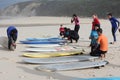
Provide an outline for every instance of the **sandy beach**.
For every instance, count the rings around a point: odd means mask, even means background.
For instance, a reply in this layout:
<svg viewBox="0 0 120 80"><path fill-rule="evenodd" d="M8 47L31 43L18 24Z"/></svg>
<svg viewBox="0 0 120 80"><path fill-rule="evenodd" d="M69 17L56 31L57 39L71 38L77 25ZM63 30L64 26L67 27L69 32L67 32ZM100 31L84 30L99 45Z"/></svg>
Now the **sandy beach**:
<svg viewBox="0 0 120 80"><path fill-rule="evenodd" d="M26 17L22 17L20 18L4 19L0 20L0 36L6 36L6 31L7 27L11 25L15 25L16 26L18 30L18 34L17 47L15 51L10 51L1 47L0 48L0 80L73 80L79 78L85 78L104 77L119 77L120 75L120 34L117 30L116 36L117 34L117 43L113 44L115 45L109 44L109 49L106 55L106 60L109 61L110 64L106 65L107 66L100 68L102 69L92 69L94 68L78 70L65 71L51 72L47 72L39 71L35 69L35 68L40 65L24 64L21 59L25 58L20 56L23 54L26 47L26 45L22 44L20 44L19 40L24 40L25 38L34 37L34 38L47 37L58 36L59 34L59 28L60 24L62 24L66 27L73 29L75 25L70 23L71 18L67 17ZM79 31L80 39L78 43L73 43L73 44L81 46L86 52L87 55L89 51L90 53L90 47L88 47L90 42L89 38L91 27L92 19L88 18L80 18L80 29ZM106 35L110 43L113 40L111 32L111 25L109 21L109 20L100 19L101 25L102 26L104 35Z"/></svg>

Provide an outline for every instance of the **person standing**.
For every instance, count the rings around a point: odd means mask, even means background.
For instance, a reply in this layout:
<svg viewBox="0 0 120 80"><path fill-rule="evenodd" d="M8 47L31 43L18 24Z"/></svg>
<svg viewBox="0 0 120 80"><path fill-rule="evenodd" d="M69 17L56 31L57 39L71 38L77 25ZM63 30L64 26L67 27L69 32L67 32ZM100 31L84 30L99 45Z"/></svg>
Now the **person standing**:
<svg viewBox="0 0 120 80"><path fill-rule="evenodd" d="M8 42L8 49L11 50L11 45L13 45L16 49L16 44L15 43L17 39L18 33L17 29L13 26L9 26L7 29Z"/></svg>
<svg viewBox="0 0 120 80"><path fill-rule="evenodd" d="M112 16L112 13L108 13L107 15L109 20L110 20L112 26L112 30L113 42L110 43L113 44L116 42L116 35L115 34L119 26L119 22L120 23L117 19Z"/></svg>
<svg viewBox="0 0 120 80"><path fill-rule="evenodd" d="M92 28L93 31L95 29L95 25L98 25L99 29L100 27L100 22L97 16L97 14L93 14L92 18L93 16Z"/></svg>
<svg viewBox="0 0 120 80"><path fill-rule="evenodd" d="M73 23L75 23L74 32L75 30L78 34L78 32L80 28L80 24L78 16L75 14L73 14L73 18L71 19L71 23L75 22Z"/></svg>

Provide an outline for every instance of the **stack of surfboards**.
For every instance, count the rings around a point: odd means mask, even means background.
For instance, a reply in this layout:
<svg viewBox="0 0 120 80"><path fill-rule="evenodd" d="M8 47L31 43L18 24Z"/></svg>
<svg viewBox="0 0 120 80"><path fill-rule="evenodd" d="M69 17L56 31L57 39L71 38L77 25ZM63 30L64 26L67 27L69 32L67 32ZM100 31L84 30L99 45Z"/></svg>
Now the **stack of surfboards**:
<svg viewBox="0 0 120 80"><path fill-rule="evenodd" d="M57 37L52 37L54 38L28 38L25 40L24 41L20 41L21 43L26 44L27 44L27 47L25 51L34 52L51 52L64 51L69 51L74 49L76 49L70 46L61 46L64 44L58 44L60 43L64 43L67 41Z"/></svg>
<svg viewBox="0 0 120 80"><path fill-rule="evenodd" d="M37 67L38 70L51 71L59 71L63 70L61 71L67 70L82 69L88 68L99 67L106 65L108 62L106 61L99 61L95 60L99 58L98 57L94 57L87 55L78 55L82 53L79 52L56 52L52 53L26 53L22 55L28 58L26 58L22 60L26 63L35 64L39 64L41 65Z"/></svg>
<svg viewBox="0 0 120 80"><path fill-rule="evenodd" d="M98 61L94 59L96 59L99 57L94 57L87 55L78 55L81 54L83 51L82 50L78 51L73 51L74 49L73 47L69 46L64 46L60 47L62 46L58 44L46 44L46 40L47 39L42 38L44 39L39 38L35 39L37 38L27 38L27 40L25 41L21 41L22 43L29 44L31 44L26 47L30 47L25 50L31 52L29 53L24 53L23 56L28 58L26 58L22 60L26 63L35 64L39 64L41 65L37 67L38 70L51 71L59 71L79 69L89 68L94 67L98 67L106 65L109 62L105 61ZM55 38L51 39L55 41L57 42L57 39ZM45 44L39 44L40 42L45 43ZM66 51L72 51L74 52L64 52ZM49 40L48 38L47 40ZM38 53L35 53L36 52Z"/></svg>
<svg viewBox="0 0 120 80"><path fill-rule="evenodd" d="M26 54L22 54L27 57L29 57L22 60L26 63L35 64L39 64L41 65L37 67L38 70L49 71L61 71L68 70L83 69L87 68L100 67L105 65L109 62L105 61L99 61L94 59L96 59L99 57L94 57L87 55L71 55L76 53L75 52L71 53L72 54L68 53L62 53L56 54L58 53L54 54L56 53L52 54L53 53L42 54L38 53L40 54L31 54L33 53ZM69 56L64 55L66 54L69 54ZM76 54L78 54L77 52Z"/></svg>

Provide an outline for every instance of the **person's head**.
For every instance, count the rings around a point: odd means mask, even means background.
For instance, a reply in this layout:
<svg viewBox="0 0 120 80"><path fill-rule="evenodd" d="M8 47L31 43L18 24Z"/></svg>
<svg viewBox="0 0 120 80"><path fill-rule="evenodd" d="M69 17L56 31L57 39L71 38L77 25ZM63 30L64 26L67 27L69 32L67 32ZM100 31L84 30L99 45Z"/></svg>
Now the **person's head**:
<svg viewBox="0 0 120 80"><path fill-rule="evenodd" d="M100 28L100 25L96 24L95 25L95 30L98 31L96 30Z"/></svg>
<svg viewBox="0 0 120 80"><path fill-rule="evenodd" d="M61 27L63 27L62 23L60 26Z"/></svg>
<svg viewBox="0 0 120 80"><path fill-rule="evenodd" d="M103 30L100 28L96 30L98 31L97 32L99 36L102 34Z"/></svg>
<svg viewBox="0 0 120 80"><path fill-rule="evenodd" d="M73 17L77 17L77 15L75 14L73 14Z"/></svg>
<svg viewBox="0 0 120 80"><path fill-rule="evenodd" d="M97 14L93 14L92 16L94 18L92 19L97 18Z"/></svg>
<svg viewBox="0 0 120 80"><path fill-rule="evenodd" d="M70 30L70 28L67 28L67 32L71 31Z"/></svg>
<svg viewBox="0 0 120 80"><path fill-rule="evenodd" d="M67 31L67 27L64 27L65 33Z"/></svg>
<svg viewBox="0 0 120 80"><path fill-rule="evenodd" d="M108 13L107 16L109 19L112 17L112 13Z"/></svg>

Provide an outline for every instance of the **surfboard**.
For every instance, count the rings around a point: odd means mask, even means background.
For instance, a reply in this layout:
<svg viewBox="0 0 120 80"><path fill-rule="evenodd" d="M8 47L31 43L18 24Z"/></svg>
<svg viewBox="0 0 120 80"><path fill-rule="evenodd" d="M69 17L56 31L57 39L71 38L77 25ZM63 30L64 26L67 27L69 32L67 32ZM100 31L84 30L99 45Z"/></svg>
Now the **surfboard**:
<svg viewBox="0 0 120 80"><path fill-rule="evenodd" d="M66 40L54 40L48 41L50 40L44 40L34 41L30 41L22 40L24 41L19 41L23 44L55 44L66 43Z"/></svg>
<svg viewBox="0 0 120 80"><path fill-rule="evenodd" d="M51 37L49 38L27 38L25 39L29 41L33 41L46 40L64 40L62 38L56 37Z"/></svg>
<svg viewBox="0 0 120 80"><path fill-rule="evenodd" d="M55 44L34 44L32 45L27 45L27 47L37 48L48 47L59 47L63 45Z"/></svg>
<svg viewBox="0 0 120 80"><path fill-rule="evenodd" d="M53 48L28 48L24 51L33 52L54 52L59 51L57 49Z"/></svg>
<svg viewBox="0 0 120 80"><path fill-rule="evenodd" d="M74 48L69 46L66 46L62 47L57 47L53 48L55 47L51 48L28 48L24 51L35 52L50 52L63 51L69 51L74 49Z"/></svg>
<svg viewBox="0 0 120 80"><path fill-rule="evenodd" d="M50 64L42 65L36 68L39 70L46 71L64 71L69 70L82 69L91 68L104 66L109 63L106 61L92 61L94 62L90 61L85 61L83 62L76 62L66 63L60 64L62 63L54 64Z"/></svg>
<svg viewBox="0 0 120 80"><path fill-rule="evenodd" d="M73 78L70 80L120 80L120 77L99 77L97 78Z"/></svg>
<svg viewBox="0 0 120 80"><path fill-rule="evenodd" d="M47 58L27 58L23 59L23 62L27 63L38 64L47 64L50 63L48 64L53 63L61 63L72 62L83 61L92 60L98 58L98 57L87 56L79 55L76 56L76 55L72 56L67 56L61 57Z"/></svg>
<svg viewBox="0 0 120 80"><path fill-rule="evenodd" d="M47 53L25 53L21 56L32 58L43 58L56 57L64 56L77 55L83 54L83 51L75 51L71 52L61 52Z"/></svg>
<svg viewBox="0 0 120 80"><path fill-rule="evenodd" d="M110 77L104 78L105 77L101 78L89 78L84 80L120 80L120 77ZM81 80L80 78L79 80ZM76 80L76 79L75 78L75 80ZM77 80L78 80L78 79L77 78Z"/></svg>

